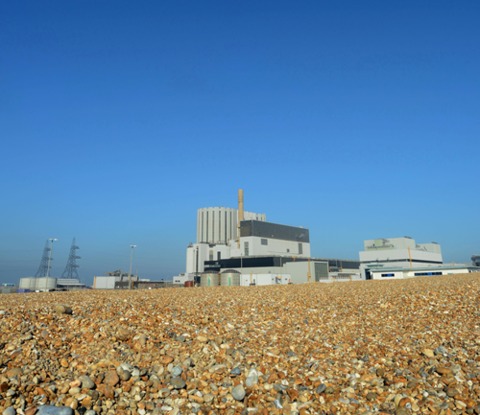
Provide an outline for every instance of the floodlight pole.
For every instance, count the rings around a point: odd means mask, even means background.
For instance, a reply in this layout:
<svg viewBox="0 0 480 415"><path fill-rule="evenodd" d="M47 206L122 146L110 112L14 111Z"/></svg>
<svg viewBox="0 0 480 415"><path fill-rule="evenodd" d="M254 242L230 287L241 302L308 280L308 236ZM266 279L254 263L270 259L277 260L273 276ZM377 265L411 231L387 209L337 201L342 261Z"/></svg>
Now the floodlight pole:
<svg viewBox="0 0 480 415"><path fill-rule="evenodd" d="M131 250L130 255L130 265L128 277L128 288L131 289L132 287L132 278L131 280L132 272L132 268L134 253L134 251L137 246L138 245L132 244L130 246Z"/></svg>
<svg viewBox="0 0 480 415"><path fill-rule="evenodd" d="M59 240L56 238L49 238L50 246L50 250L47 265L47 270L45 279L46 279L45 287L45 291L48 291L48 280L50 273L51 264L53 251L53 243Z"/></svg>

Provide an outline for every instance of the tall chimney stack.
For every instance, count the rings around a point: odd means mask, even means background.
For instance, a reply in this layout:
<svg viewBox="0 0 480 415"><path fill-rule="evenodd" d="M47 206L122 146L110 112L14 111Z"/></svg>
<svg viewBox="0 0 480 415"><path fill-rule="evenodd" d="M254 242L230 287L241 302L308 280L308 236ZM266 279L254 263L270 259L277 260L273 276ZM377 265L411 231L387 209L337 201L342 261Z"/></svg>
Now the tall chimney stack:
<svg viewBox="0 0 480 415"><path fill-rule="evenodd" d="M239 222L244 220L244 202L243 189L239 189L238 192L238 218Z"/></svg>
<svg viewBox="0 0 480 415"><path fill-rule="evenodd" d="M238 193L238 211L237 232L237 245L239 249L240 247L240 224L244 219L244 209L243 190L239 188Z"/></svg>

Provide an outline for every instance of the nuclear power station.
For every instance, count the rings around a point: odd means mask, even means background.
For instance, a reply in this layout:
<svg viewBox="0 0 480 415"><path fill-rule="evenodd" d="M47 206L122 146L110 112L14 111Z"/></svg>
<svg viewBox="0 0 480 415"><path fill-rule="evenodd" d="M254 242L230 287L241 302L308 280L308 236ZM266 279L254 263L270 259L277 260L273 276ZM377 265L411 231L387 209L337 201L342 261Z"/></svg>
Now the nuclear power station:
<svg viewBox="0 0 480 415"><path fill-rule="evenodd" d="M135 245L130 245L130 270L127 274L119 270L94 277L93 288L100 289L157 288L169 286L244 286L363 280L382 280L476 272L480 271L480 255L472 255L472 264L444 264L440 245L436 242L418 243L410 236L364 240L364 250L359 252L359 260L315 257L312 253L309 228L269 222L266 214L245 210L244 191L239 189L237 207L205 207L197 209L196 242L190 243L186 249L185 272L170 279L157 281L139 277L136 273L132 273L132 263ZM34 276L20 278L19 292L38 291L73 290L86 288L79 278L77 261L81 257L77 255L78 248L74 237L66 265L61 277L56 277L52 269L54 259L53 252L57 238L49 238L46 242L38 269Z"/></svg>
<svg viewBox="0 0 480 415"><path fill-rule="evenodd" d="M197 213L197 241L188 246L186 252L186 273L173 278L177 284L217 285L255 285L299 283L319 281L360 279L359 261L351 260L311 258L310 233L308 228L268 222L265 214L252 212L244 210L244 194L242 188L238 192L238 208L222 207L200 208Z"/></svg>

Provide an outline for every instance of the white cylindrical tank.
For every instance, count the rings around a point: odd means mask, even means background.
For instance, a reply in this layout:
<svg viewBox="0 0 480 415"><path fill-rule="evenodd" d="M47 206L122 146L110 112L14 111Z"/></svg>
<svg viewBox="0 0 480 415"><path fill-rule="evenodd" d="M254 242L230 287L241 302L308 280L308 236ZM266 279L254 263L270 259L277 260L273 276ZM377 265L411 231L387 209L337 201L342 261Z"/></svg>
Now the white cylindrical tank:
<svg viewBox="0 0 480 415"><path fill-rule="evenodd" d="M221 273L220 280L221 286L239 286L240 284L240 272L233 270L229 269L231 270L226 270Z"/></svg>
<svg viewBox="0 0 480 415"><path fill-rule="evenodd" d="M205 272L201 274L200 281L200 286L204 287L207 286L219 286L220 284L220 278L218 273Z"/></svg>

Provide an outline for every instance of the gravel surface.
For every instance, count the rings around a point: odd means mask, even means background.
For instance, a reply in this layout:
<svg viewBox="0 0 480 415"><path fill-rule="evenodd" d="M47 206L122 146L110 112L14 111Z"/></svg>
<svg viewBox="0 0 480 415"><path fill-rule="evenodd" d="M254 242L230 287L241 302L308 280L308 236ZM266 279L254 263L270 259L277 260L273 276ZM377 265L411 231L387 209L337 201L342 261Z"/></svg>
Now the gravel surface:
<svg viewBox="0 0 480 415"><path fill-rule="evenodd" d="M64 293L5 294L0 296L0 414L79 414L84 415L107 414L370 414L480 414L480 273L466 275L391 281L373 281L257 287L212 287L165 289L138 291L91 291Z"/></svg>

